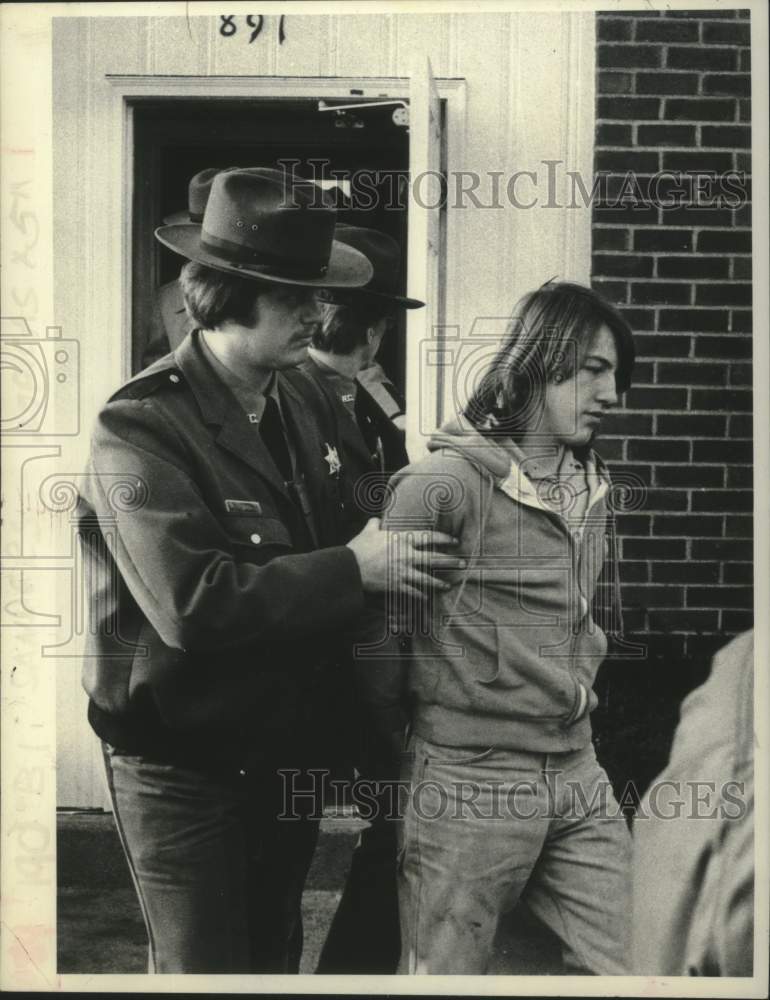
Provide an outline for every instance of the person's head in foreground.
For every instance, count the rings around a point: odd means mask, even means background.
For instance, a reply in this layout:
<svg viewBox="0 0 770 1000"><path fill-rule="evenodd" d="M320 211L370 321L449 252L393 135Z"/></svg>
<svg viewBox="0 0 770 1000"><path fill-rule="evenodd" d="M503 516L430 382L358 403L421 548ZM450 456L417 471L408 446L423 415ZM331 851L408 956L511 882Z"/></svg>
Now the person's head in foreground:
<svg viewBox="0 0 770 1000"><path fill-rule="evenodd" d="M631 329L619 312L594 291L574 282L549 282L525 296L517 303L503 344L466 407L464 416L482 432L491 436L509 436L521 446L530 444L561 445L580 450L591 444L606 413L617 404L619 396L629 387L635 354Z"/></svg>
<svg viewBox="0 0 770 1000"><path fill-rule="evenodd" d="M254 369L275 370L294 366L303 360L320 317L317 293L320 288L335 287L350 288L365 284L373 272L366 256L334 239L336 212L320 201L316 185L267 167L222 171L214 177L201 224L170 224L155 231L159 240L189 260L179 275L187 310L197 327L218 336L239 333L239 361Z"/></svg>

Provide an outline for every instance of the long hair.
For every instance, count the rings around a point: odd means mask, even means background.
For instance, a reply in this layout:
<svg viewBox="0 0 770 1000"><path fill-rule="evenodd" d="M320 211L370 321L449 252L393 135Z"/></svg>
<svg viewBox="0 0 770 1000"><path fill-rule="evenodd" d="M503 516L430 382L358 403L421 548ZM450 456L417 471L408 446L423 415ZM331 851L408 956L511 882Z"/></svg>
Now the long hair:
<svg viewBox="0 0 770 1000"><path fill-rule="evenodd" d="M503 343L465 408L464 415L475 426L486 433L520 438L533 422L533 417L542 403L546 384L570 378L579 368L599 327L606 324L614 336L618 357L616 376L617 392L622 393L629 387L635 356L632 331L618 311L591 289L576 283L550 281L522 298L515 307Z"/></svg>

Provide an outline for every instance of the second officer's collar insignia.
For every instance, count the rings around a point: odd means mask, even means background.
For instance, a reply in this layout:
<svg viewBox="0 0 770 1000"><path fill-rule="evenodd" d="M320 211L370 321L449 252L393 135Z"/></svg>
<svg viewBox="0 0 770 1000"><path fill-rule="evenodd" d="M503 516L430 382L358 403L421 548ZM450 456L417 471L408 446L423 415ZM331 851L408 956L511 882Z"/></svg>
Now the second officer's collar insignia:
<svg viewBox="0 0 770 1000"><path fill-rule="evenodd" d="M338 476L342 468L342 465L338 453L337 448L325 441L326 453L323 459L329 464L329 475L334 475Z"/></svg>

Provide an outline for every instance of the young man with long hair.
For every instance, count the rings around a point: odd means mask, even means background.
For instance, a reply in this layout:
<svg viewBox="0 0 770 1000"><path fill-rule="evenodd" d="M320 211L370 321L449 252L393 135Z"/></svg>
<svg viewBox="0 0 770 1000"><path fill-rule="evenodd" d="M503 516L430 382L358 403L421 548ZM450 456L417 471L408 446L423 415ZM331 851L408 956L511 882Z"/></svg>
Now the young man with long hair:
<svg viewBox="0 0 770 1000"><path fill-rule="evenodd" d="M392 528L439 529L459 538L458 555L467 560L467 568L450 573L451 589L436 594L428 611L417 608L401 618L411 644L398 673L407 687L409 783L400 859L401 967L403 973L476 974L487 972L499 917L520 899L562 939L569 966L584 972L619 975L625 968L629 834L594 752L589 715L597 701L591 687L608 644L590 609L612 534L607 532L609 475L592 446L602 419L629 385L635 353L630 329L619 313L588 288L564 281L548 284L521 299L499 352L463 412L433 436L428 457L395 475L385 523Z"/></svg>

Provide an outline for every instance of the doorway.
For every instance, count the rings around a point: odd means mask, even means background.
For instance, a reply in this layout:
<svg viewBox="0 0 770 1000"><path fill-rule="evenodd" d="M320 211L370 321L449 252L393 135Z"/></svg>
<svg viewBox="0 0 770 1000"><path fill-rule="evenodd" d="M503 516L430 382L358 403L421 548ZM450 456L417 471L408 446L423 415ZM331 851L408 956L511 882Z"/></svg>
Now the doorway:
<svg viewBox="0 0 770 1000"><path fill-rule="evenodd" d="M133 106L134 154L131 355L133 372L139 371L150 325L153 297L159 286L176 278L184 261L153 238L153 233L167 215L186 208L188 180L200 170L214 166L280 166L280 161L291 161L296 174L327 183L354 176L366 176L367 184L341 184L335 193L339 222L379 229L394 237L402 248L401 293L406 293L407 257L407 199L398 197L399 186L409 175L409 135L403 108L396 114L394 102L371 106L371 100L359 99L370 106L355 110L356 98L348 99L346 111L324 110L317 98L258 98L175 98L140 100ZM405 317L401 315L396 335L385 339L378 358L390 377L403 392L405 384Z"/></svg>

